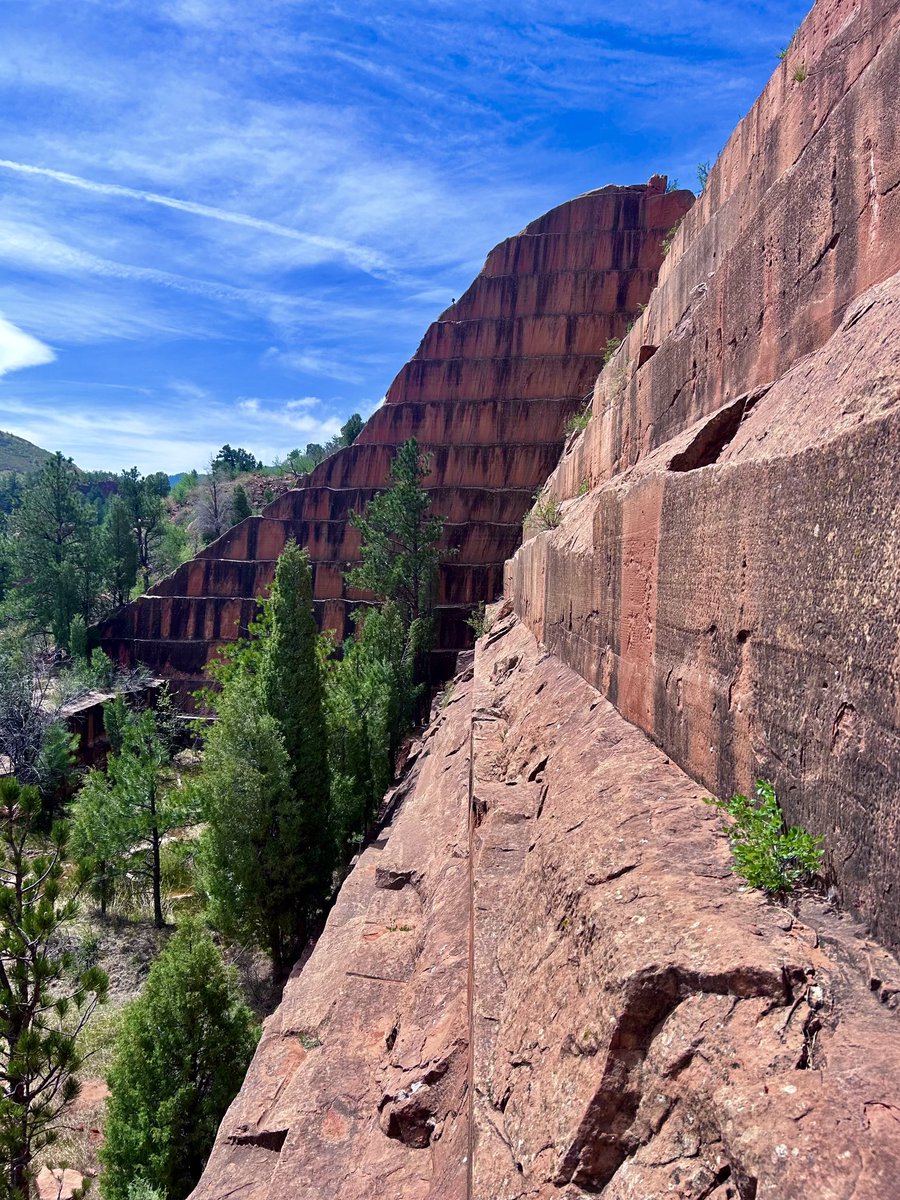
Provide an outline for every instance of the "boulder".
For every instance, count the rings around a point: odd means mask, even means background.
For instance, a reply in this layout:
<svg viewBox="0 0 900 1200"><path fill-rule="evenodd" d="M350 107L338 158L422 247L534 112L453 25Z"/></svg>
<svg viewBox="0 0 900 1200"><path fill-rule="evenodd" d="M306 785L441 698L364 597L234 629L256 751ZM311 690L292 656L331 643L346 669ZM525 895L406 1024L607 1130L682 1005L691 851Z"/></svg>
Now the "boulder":
<svg viewBox="0 0 900 1200"><path fill-rule="evenodd" d="M70 1200L81 1191L85 1183L84 1177L76 1171L69 1169L51 1168L44 1166L37 1176L36 1183L39 1200Z"/></svg>

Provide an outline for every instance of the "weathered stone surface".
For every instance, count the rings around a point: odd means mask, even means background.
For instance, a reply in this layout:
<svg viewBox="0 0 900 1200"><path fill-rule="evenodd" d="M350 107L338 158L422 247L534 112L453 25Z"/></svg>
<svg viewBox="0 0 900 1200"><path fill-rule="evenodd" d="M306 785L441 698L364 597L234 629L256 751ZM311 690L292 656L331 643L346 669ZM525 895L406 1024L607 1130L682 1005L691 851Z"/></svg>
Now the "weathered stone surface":
<svg viewBox="0 0 900 1200"><path fill-rule="evenodd" d="M472 643L465 619L474 604L500 594L503 563L521 542L521 518L559 458L566 418L581 405L601 365L604 348L649 297L662 257L660 245L664 233L694 200L688 192L665 194L665 181L658 176L646 186L605 188L561 205L491 252L483 271L466 293L429 328L418 350L387 391L387 402L367 423L356 443L322 463L300 486L275 500L260 516L237 526L98 630L102 646L121 659L138 659L176 680L185 694L198 684L204 664L219 643L235 638L254 615L254 599L269 587L276 559L289 536L308 547L314 566L314 591L320 622L344 636L350 609L364 598L345 588L342 574L358 555L358 539L347 518L386 484L393 450L413 434L434 457L429 479L434 511L447 519L445 542L458 552L441 570L438 600L437 666L451 665L456 652Z"/></svg>
<svg viewBox="0 0 900 1200"><path fill-rule="evenodd" d="M72 1169L52 1169L44 1166L37 1176L36 1183L39 1200L71 1200L83 1187L85 1182L82 1175Z"/></svg>
<svg viewBox="0 0 900 1200"><path fill-rule="evenodd" d="M388 824L351 873L312 957L292 976L281 1008L269 1023L244 1087L225 1120L195 1200L234 1196L528 1200L601 1194L621 1200L735 1200L885 1200L900 1174L900 968L894 959L826 905L809 899L793 913L738 885L717 813L701 803L702 790L590 685L540 647L508 608L476 649L474 667L457 680L396 797Z"/></svg>
<svg viewBox="0 0 900 1200"><path fill-rule="evenodd" d="M300 1200L413 1197L417 1200L461 1200L466 1195L467 1113L466 1104L468 945L468 793L471 678L458 681L452 701L429 731L393 801L396 810L376 839L362 854L344 886L309 962L289 979L280 1009L268 1022L245 1085L225 1119L195 1200L238 1194L248 1200L280 1196Z"/></svg>
<svg viewBox="0 0 900 1200"><path fill-rule="evenodd" d="M748 789L759 773L773 780L789 817L826 836L827 879L883 938L900 945L900 846L897 799L900 759L900 495L896 466L900 443L900 148L895 127L900 88L900 12L894 4L817 3L762 97L735 133L675 241L646 313L598 380L589 427L570 441L549 486L566 504L561 527L527 542L507 570L507 589L530 628L709 788L721 794ZM806 62L810 75L801 85L791 79L793 61Z"/></svg>
<svg viewBox="0 0 900 1200"><path fill-rule="evenodd" d="M890 1192L900 1160L900 1125L880 1114L897 1113L900 1034L896 1017L869 992L865 945L846 924L812 906L818 933L798 917L738 887L715 813L701 804L702 791L605 702L516 626L491 645L479 644L474 699L474 806L482 814L475 841L474 1081L476 1113L473 1197L495 1198L603 1195L619 1198L708 1197L720 1185L724 1197L876 1197ZM871 1087L887 1091L872 1105ZM878 1109L877 1130L867 1115Z"/></svg>

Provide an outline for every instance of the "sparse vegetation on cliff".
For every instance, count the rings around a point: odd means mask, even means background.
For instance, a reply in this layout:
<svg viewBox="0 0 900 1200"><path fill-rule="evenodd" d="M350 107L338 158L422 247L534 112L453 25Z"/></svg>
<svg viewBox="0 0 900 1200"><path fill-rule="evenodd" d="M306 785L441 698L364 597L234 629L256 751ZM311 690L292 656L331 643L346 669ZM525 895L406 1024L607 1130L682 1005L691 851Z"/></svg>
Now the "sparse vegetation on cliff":
<svg viewBox="0 0 900 1200"><path fill-rule="evenodd" d="M800 826L785 828L784 819L772 784L759 778L756 783L754 798L735 793L728 801L706 798L704 802L721 810L732 817L727 832L735 863L735 872L752 887L760 889L774 896L784 896L814 876L821 866L822 852L820 848L823 839L814 837Z"/></svg>
<svg viewBox="0 0 900 1200"><path fill-rule="evenodd" d="M661 243L661 250L664 257L668 256L671 250L681 222L678 222L668 230Z"/></svg>
<svg viewBox="0 0 900 1200"><path fill-rule="evenodd" d="M592 413L590 407L582 412L571 416L566 423L565 432L568 434L586 429L590 421Z"/></svg>
<svg viewBox="0 0 900 1200"><path fill-rule="evenodd" d="M489 630L489 621L486 612L486 607L483 600L473 611L467 619L467 624L472 630L476 640L483 636Z"/></svg>
<svg viewBox="0 0 900 1200"><path fill-rule="evenodd" d="M607 342L603 354L603 362L604 366L610 362L622 344L622 338L610 337Z"/></svg>
<svg viewBox="0 0 900 1200"><path fill-rule="evenodd" d="M558 527L562 519L562 504L550 493L544 494L539 492L535 496L533 506L522 521L527 532L544 532Z"/></svg>

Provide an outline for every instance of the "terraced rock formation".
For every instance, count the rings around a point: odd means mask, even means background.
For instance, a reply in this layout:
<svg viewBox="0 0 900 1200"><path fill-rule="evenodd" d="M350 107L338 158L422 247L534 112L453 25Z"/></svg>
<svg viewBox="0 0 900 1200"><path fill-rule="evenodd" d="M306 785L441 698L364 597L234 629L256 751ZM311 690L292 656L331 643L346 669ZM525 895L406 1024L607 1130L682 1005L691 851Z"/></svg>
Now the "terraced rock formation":
<svg viewBox="0 0 900 1200"><path fill-rule="evenodd" d="M413 434L434 457L429 486L435 512L446 518L445 540L458 554L442 567L438 600L438 669L450 671L457 651L472 644L465 618L476 603L500 594L504 562L521 542L521 519L560 456L566 419L582 407L600 367L608 340L621 335L655 285L665 234L692 205L691 192L666 193L664 177L655 177L648 185L601 188L554 209L493 250L473 285L429 328L418 349L389 388L385 405L370 418L355 444L322 463L300 487L275 500L260 515L242 522L99 629L100 644L118 660L139 661L177 681L185 693L200 683L204 665L219 644L238 636L255 614L255 600L271 583L275 560L290 536L309 548L314 570L314 593L322 625L345 635L349 609L365 597L347 590L341 576L358 555L358 536L347 517L387 483L393 449Z"/></svg>

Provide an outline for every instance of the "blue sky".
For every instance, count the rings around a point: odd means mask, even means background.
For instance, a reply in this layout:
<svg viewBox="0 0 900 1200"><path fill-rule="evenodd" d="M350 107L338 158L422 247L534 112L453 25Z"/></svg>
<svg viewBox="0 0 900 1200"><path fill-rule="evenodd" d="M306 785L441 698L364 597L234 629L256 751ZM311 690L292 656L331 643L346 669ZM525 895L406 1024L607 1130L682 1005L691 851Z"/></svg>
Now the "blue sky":
<svg viewBox="0 0 900 1200"><path fill-rule="evenodd" d="M809 5L771 0L659 0L651 5L610 0L472 3L266 0L0 0L0 427L72 456L83 467L177 471L201 466L222 443L242 444L268 462L297 445L329 437L354 409L368 416L432 319L469 284L491 246L558 202L603 184L643 182L658 170L696 188L696 163L714 158L758 94Z"/></svg>

